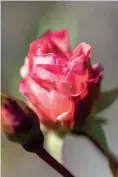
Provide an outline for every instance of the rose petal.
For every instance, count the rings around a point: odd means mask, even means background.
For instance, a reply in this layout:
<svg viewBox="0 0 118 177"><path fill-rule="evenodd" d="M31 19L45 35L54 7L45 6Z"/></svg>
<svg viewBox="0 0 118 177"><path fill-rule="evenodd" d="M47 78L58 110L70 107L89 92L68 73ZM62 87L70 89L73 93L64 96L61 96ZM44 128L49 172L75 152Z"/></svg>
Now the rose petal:
<svg viewBox="0 0 118 177"><path fill-rule="evenodd" d="M30 43L29 49L28 56L31 56L31 53L33 56L37 56L38 54L45 53L52 53L50 51L49 38L49 34L52 32L49 30L47 30L46 33L43 34L41 38L34 41Z"/></svg>
<svg viewBox="0 0 118 177"><path fill-rule="evenodd" d="M23 78L27 77L29 73L29 61L27 57L26 56L24 63L25 64L21 67L20 72L20 74L22 77Z"/></svg>
<svg viewBox="0 0 118 177"><path fill-rule="evenodd" d="M50 119L49 114L46 114L44 110L43 109L42 107L41 109L41 105L33 105L31 102L27 101L27 103L32 110L36 113L39 118L40 121L49 128L54 129L52 128L56 128L55 127L56 122Z"/></svg>
<svg viewBox="0 0 118 177"><path fill-rule="evenodd" d="M70 61L68 64L69 69L73 71L75 73L81 76L85 75L87 70L90 68L90 64L89 60L86 60L84 55L81 56L76 58Z"/></svg>
<svg viewBox="0 0 118 177"><path fill-rule="evenodd" d="M94 83L93 82L89 82L87 86L88 94L83 98L85 99L76 100L79 102L76 102L76 108L74 118L75 116L75 124L81 126L87 121L91 113L92 110L93 112L93 107L94 107L99 97L100 89L99 91L99 86L98 86Z"/></svg>
<svg viewBox="0 0 118 177"><path fill-rule="evenodd" d="M70 118L71 117L73 112L71 111L73 111L72 108L73 103L71 99L67 96L61 94L53 90L52 89L50 96L51 104L53 109L52 110L52 116L56 117L56 120L60 120L68 117Z"/></svg>
<svg viewBox="0 0 118 177"><path fill-rule="evenodd" d="M93 65L92 68L96 73L96 74L100 73L104 71L104 68L102 64L98 63L97 63Z"/></svg>
<svg viewBox="0 0 118 177"><path fill-rule="evenodd" d="M92 66L94 77L88 81L91 82L96 83L96 84L100 82L102 78L104 69L102 65L99 63L97 63Z"/></svg>
<svg viewBox="0 0 118 177"><path fill-rule="evenodd" d="M55 82L59 81L63 75L63 71L61 65L56 66L52 65L48 66L49 65L37 65L36 70L35 68L35 72L36 76L40 77L41 79L48 80Z"/></svg>
<svg viewBox="0 0 118 177"><path fill-rule="evenodd" d="M31 77L38 85L41 85L39 86L48 91L55 90L56 90L56 83L53 81L51 81L47 79L43 79L39 77L37 77L37 76L33 74Z"/></svg>
<svg viewBox="0 0 118 177"><path fill-rule="evenodd" d="M37 56L41 54L48 53L54 53L65 58L69 58L71 55L71 53L68 46L68 34L67 30L62 30L54 32L50 30L48 30L41 38L31 43L29 49L28 56L31 56L31 54L35 56Z"/></svg>
<svg viewBox="0 0 118 177"><path fill-rule="evenodd" d="M48 115L47 117L49 116L52 121L54 121L54 119L49 115L51 115L50 110L51 109L52 109L50 104L50 100L49 97L50 93L49 92L45 90L32 79L30 78L32 77L29 77L23 80L22 81L20 84L20 85L19 89L21 93L25 96L28 101L31 102L40 112L40 108L44 113L42 114Z"/></svg>
<svg viewBox="0 0 118 177"><path fill-rule="evenodd" d="M50 33L50 38L53 43L54 44L65 54L67 58L71 57L71 53L69 49L68 42L69 44L68 39L68 34L67 30L59 30L61 31L54 32L53 31L51 35Z"/></svg>
<svg viewBox="0 0 118 177"><path fill-rule="evenodd" d="M77 48L75 48L75 50L73 52L72 58L75 58L80 56L83 55L87 58L91 58L91 53L92 49L90 45L83 42L84 43L79 44Z"/></svg>

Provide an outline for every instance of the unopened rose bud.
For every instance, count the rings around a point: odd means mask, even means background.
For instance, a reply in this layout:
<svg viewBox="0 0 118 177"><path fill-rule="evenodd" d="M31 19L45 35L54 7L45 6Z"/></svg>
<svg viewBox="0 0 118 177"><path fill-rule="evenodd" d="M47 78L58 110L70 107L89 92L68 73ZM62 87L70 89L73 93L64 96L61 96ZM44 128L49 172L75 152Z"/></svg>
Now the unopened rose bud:
<svg viewBox="0 0 118 177"><path fill-rule="evenodd" d="M2 127L3 131L8 139L11 141L19 143L27 150L34 151L34 150L31 144L33 143L31 142L38 140L38 143L42 145L40 146L43 146L43 142L44 140L42 132L40 130L40 125L39 120L34 112L23 102L21 100L15 99L4 94L4 96L2 93L2 107L1 111L2 115ZM31 147L28 146L30 145Z"/></svg>

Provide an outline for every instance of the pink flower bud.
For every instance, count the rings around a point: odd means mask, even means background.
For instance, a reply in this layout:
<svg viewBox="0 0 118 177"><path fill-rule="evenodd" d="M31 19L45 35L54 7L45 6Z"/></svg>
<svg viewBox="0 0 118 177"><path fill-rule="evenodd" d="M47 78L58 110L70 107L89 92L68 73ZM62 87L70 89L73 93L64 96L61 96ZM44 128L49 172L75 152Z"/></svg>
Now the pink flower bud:
<svg viewBox="0 0 118 177"><path fill-rule="evenodd" d="M43 144L43 136L40 130L40 125L36 115L25 103L20 100L14 98L7 95L2 95L2 107L1 112L2 116L2 129L5 134L9 140L22 144L27 144L28 141L32 138L38 135L38 139L39 138L42 140L39 142Z"/></svg>

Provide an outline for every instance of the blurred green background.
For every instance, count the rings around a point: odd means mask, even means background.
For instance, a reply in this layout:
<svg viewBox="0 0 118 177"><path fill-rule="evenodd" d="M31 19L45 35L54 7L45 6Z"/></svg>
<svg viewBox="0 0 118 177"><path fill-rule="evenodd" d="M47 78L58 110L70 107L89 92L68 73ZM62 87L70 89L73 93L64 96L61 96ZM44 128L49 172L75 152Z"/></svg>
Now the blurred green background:
<svg viewBox="0 0 118 177"><path fill-rule="evenodd" d="M12 95L23 99L18 90L18 84L21 78L20 77L19 70L23 62L28 50L29 44L32 40L34 40L50 27L55 31L66 27L69 31L70 41L72 48L76 47L79 43L84 41L90 44L93 50L92 55L92 60L94 64L97 61L102 62L105 68L105 75L103 83L103 89L109 89L118 85L118 43L117 45L118 37L118 2L52 2L37 2L34 1L30 2L9 2L1 2L1 64L2 90ZM94 149L92 145L82 139L78 140L77 138L67 137L64 144L64 149L63 151L64 155L63 160L65 165L78 177L111 177L107 164L104 158L98 157L98 153ZM60 176L34 155L26 153L19 145L9 143L3 135L2 137L2 177L26 177L24 176L33 177L46 177L48 176L53 177ZM109 124L103 128L105 129L110 147L118 154L118 107L118 101L113 105L110 109L103 113L109 120ZM80 146L79 140L81 142Z"/></svg>

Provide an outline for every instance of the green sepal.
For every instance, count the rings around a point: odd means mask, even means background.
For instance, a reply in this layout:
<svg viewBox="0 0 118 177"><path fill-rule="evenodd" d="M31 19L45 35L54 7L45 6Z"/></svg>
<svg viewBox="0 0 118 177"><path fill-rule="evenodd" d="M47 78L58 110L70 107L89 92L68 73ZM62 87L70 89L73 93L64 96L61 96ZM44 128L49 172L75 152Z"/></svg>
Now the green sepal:
<svg viewBox="0 0 118 177"><path fill-rule="evenodd" d="M113 104L116 100L118 97L118 87L115 88L107 91L105 91L101 93L101 97L97 105L96 106L96 113L98 113L103 111Z"/></svg>

